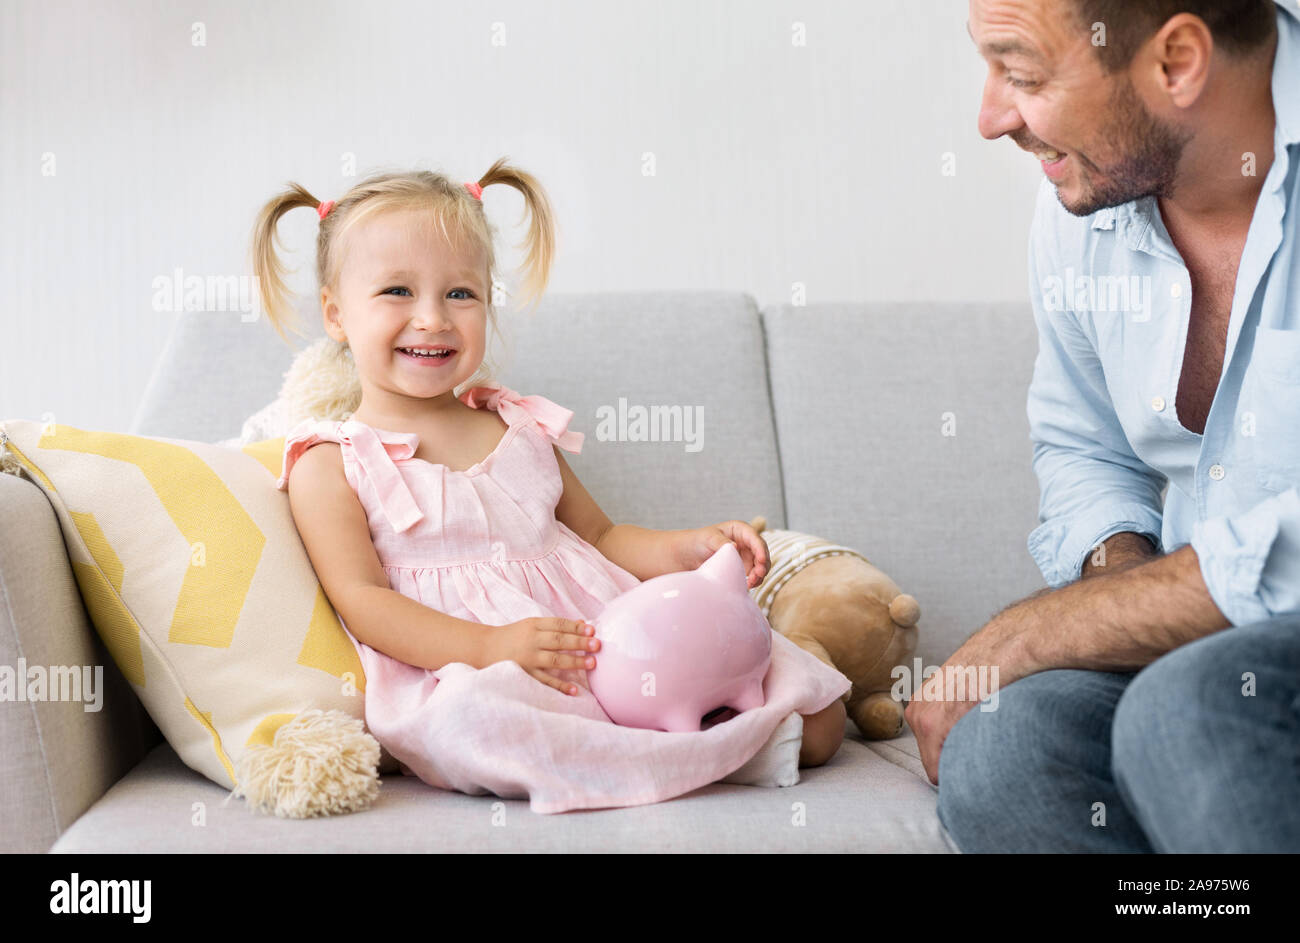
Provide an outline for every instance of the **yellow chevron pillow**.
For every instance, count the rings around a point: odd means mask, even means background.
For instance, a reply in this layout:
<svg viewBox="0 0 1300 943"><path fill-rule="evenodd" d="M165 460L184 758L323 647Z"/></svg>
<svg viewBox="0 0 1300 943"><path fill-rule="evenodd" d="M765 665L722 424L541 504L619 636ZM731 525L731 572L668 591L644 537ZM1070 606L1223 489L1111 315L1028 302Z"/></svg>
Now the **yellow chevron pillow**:
<svg viewBox="0 0 1300 943"><path fill-rule="evenodd" d="M0 423L0 454L6 447L25 475L43 490L57 513L78 587L99 636L167 740L189 767L281 815L300 817L365 807L378 789L375 771L397 771L396 762L363 731L365 677L358 655L318 582L293 521L286 493L274 488L282 465L283 437L257 442L238 449L191 441L82 430L65 425L13 420ZM339 805L337 784L327 784L295 811L266 796L267 783L236 783L241 761L252 762L260 780L290 776L283 762L249 758L260 747L284 747L311 722L319 729L322 711L352 731L340 751L354 776L352 805ZM301 782L281 786L303 792Z"/></svg>

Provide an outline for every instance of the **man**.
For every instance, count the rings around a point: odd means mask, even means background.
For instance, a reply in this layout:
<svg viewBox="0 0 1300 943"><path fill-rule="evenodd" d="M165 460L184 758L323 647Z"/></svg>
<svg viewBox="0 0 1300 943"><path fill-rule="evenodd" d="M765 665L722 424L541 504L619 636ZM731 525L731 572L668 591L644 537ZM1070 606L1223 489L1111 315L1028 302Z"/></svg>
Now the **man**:
<svg viewBox="0 0 1300 943"><path fill-rule="evenodd" d="M1292 0L990 0L971 0L968 30L989 67L978 124L984 138L1006 137L1040 158L1045 176L1030 236L1030 286L1040 343L1028 404L1035 470L1041 484L1040 522L1028 545L1051 587L1000 612L949 659L948 666L998 665L1001 685L995 710L973 710L976 701L941 700L942 671L906 709L947 830L962 851L1300 851L1300 245L1300 7Z"/></svg>

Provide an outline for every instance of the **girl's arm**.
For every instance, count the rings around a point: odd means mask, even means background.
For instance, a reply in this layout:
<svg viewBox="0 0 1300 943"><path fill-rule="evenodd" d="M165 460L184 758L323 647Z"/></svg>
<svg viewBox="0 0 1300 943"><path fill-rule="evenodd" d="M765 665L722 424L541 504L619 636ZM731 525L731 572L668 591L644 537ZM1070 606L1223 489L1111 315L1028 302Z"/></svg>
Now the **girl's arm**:
<svg viewBox="0 0 1300 943"><path fill-rule="evenodd" d="M409 665L436 670L454 661L484 669L491 659L484 625L447 615L391 589L371 539L365 512L343 473L339 446L326 442L315 445L302 454L294 465L288 487L291 511L300 536L326 596L352 635L367 645Z"/></svg>
<svg viewBox="0 0 1300 943"><path fill-rule="evenodd" d="M760 535L746 522L729 521L711 527L665 531L649 529L627 524L615 524L607 517L570 468L557 447L553 447L562 477L563 491L556 508L556 517L615 564L643 581L667 573L693 569L708 559L717 548L729 540L736 543L746 567L751 588L761 583L769 567L768 550Z"/></svg>

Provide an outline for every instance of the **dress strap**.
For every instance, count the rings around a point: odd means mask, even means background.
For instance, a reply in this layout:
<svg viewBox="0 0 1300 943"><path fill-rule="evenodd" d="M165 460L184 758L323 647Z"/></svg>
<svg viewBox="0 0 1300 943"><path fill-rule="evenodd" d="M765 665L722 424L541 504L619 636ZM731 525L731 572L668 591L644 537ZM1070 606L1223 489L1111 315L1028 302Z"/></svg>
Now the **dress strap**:
<svg viewBox="0 0 1300 943"><path fill-rule="evenodd" d="M471 407L493 409L511 426L531 418L562 448L575 454L580 452L585 438L584 434L567 428L574 414L569 410L540 395L523 396L512 390L497 383L473 388L461 394L461 400Z"/></svg>
<svg viewBox="0 0 1300 943"><path fill-rule="evenodd" d="M395 459L406 459L414 456L418 442L418 434L412 433L380 432L359 421L347 420L338 424L338 433L341 440L350 446L355 459L367 478L373 483L383 512L396 532L403 532L425 517L394 462Z"/></svg>

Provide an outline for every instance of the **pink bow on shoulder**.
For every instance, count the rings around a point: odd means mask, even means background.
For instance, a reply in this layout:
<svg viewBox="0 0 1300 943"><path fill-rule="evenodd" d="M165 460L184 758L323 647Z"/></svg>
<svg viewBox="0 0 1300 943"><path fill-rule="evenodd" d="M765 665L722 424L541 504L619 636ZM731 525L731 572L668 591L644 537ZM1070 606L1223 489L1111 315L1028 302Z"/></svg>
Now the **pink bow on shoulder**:
<svg viewBox="0 0 1300 943"><path fill-rule="evenodd" d="M474 408L489 408L497 411L510 426L531 417L562 448L575 454L580 452L585 438L584 434L567 429L574 413L539 395L522 396L515 391L500 385L474 387L463 394L462 399L466 404Z"/></svg>
<svg viewBox="0 0 1300 943"><path fill-rule="evenodd" d="M340 437L350 444L356 459L374 486L384 513L396 532L404 532L425 517L393 460L409 459L414 455L418 438L414 433L384 433L385 439L373 428L360 422L346 421L339 424Z"/></svg>

